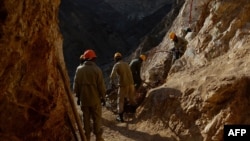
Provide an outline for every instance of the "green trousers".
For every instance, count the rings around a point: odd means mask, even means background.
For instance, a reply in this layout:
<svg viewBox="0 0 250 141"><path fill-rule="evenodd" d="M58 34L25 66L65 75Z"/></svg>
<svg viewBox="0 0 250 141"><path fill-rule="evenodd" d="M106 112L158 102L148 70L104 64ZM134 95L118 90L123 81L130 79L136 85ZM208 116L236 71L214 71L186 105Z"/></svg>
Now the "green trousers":
<svg viewBox="0 0 250 141"><path fill-rule="evenodd" d="M102 109L101 104L98 104L94 106L83 106L81 107L83 114L83 118L85 134L88 140L89 137L90 139L91 130L92 132L91 126L92 128L91 123L91 117L93 121L93 132L96 136L97 138L101 138L102 136L103 131L102 126L102 119L101 117L102 113Z"/></svg>

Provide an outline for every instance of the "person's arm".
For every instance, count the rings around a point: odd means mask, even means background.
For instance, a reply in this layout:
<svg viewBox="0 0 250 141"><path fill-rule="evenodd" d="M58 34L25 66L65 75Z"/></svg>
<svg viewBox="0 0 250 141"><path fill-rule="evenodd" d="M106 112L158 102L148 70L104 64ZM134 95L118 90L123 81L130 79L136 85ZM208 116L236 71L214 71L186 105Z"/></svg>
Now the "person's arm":
<svg viewBox="0 0 250 141"><path fill-rule="evenodd" d="M76 95L77 99L77 104L80 105L80 96L79 83L78 73L78 69L77 69L74 77L73 90L73 91Z"/></svg>
<svg viewBox="0 0 250 141"><path fill-rule="evenodd" d="M141 65L143 64L139 63L138 66L138 73L140 81L141 82L142 81L141 76Z"/></svg>
<svg viewBox="0 0 250 141"><path fill-rule="evenodd" d="M97 87L98 85L98 90L101 102L104 107L105 105L106 101L105 103L105 98L106 88L103 76L101 69L98 75L98 81L97 85L98 83Z"/></svg>
<svg viewBox="0 0 250 141"><path fill-rule="evenodd" d="M115 84L115 78L117 74L117 64L115 64L112 69L110 76L110 83L112 86L112 88L114 84L115 86L114 82Z"/></svg>
<svg viewBox="0 0 250 141"><path fill-rule="evenodd" d="M105 96L106 89L104 80L102 72L100 71L98 75L98 83L97 81L98 86L97 84L98 88L99 94L101 98L104 98Z"/></svg>
<svg viewBox="0 0 250 141"><path fill-rule="evenodd" d="M113 66L110 76L110 83L113 83L114 82L115 72L115 71Z"/></svg>

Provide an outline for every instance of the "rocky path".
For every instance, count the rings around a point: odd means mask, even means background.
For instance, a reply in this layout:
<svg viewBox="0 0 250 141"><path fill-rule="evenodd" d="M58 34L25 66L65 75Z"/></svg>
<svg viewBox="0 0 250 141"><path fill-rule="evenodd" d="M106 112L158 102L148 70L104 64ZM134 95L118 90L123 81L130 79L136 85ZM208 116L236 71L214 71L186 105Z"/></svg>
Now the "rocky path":
<svg viewBox="0 0 250 141"><path fill-rule="evenodd" d="M107 141L175 141L172 136L171 138L170 131L167 130L163 132L161 131L154 130L147 128L147 125L141 121L135 118L137 117L127 116L125 114L124 118L125 122L121 123L116 121L116 115L112 112L106 109L106 107L103 107L102 113L103 121L103 130L104 128L103 138ZM95 141L95 136L92 132L91 139L91 141ZM80 106L77 106L77 109L80 115L82 114L80 108ZM155 123L155 126L157 130L157 126L161 126L156 124Z"/></svg>
<svg viewBox="0 0 250 141"><path fill-rule="evenodd" d="M169 133L167 133L167 129L165 133L159 132L152 130L148 130L143 123L138 124L140 121L137 120L136 117L132 118L125 117L125 120L127 120L123 123L118 122L115 120L116 116L111 112L105 108L103 108L103 116L104 132L103 136L105 140L106 141L173 141L173 138L166 137L165 135ZM91 141L95 141L95 137L92 133Z"/></svg>

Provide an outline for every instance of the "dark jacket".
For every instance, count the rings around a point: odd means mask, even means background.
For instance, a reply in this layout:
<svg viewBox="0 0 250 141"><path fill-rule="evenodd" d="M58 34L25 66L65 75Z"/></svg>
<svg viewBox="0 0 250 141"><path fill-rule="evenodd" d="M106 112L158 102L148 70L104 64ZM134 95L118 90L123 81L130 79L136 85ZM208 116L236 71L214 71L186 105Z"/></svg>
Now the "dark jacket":
<svg viewBox="0 0 250 141"><path fill-rule="evenodd" d="M179 37L176 38L178 39L174 40L174 48L176 49L183 55L186 50L187 46L188 43L186 39Z"/></svg>
<svg viewBox="0 0 250 141"><path fill-rule="evenodd" d="M142 81L141 78L141 72L140 74L141 70L142 60L139 58L135 59L133 59L130 63L130 68L132 72L133 76L134 84L136 85L140 85Z"/></svg>
<svg viewBox="0 0 250 141"><path fill-rule="evenodd" d="M105 96L105 90L106 92L105 85L103 75L101 70L94 62L90 61L86 61L83 65L79 66L76 71L76 73L74 79L73 89L76 94L80 96L80 99L82 103L82 106L93 106L101 103L101 98L104 98Z"/></svg>

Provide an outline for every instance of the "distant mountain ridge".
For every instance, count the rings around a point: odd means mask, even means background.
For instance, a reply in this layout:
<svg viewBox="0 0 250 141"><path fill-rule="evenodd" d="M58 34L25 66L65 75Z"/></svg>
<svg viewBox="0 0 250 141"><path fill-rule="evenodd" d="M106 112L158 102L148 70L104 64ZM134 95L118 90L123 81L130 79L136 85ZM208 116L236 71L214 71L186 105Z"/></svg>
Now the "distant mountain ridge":
<svg viewBox="0 0 250 141"><path fill-rule="evenodd" d="M172 0L168 1L158 0L155 1L141 0L142 5L139 5L138 1L121 1L115 3L115 1L103 0L62 0L59 13L60 27L64 39L63 44L63 48L65 60L71 80L79 63L79 57L83 52L85 50L89 48L96 50L98 57L97 63L101 66L112 62L113 55L116 51L120 51L125 56L130 55L138 46L143 39L145 35L151 31L171 9L174 4ZM130 19L133 14L138 16L135 18ZM129 12L122 12L122 9L126 9ZM144 17L137 18L140 14ZM135 5L140 6L136 9Z"/></svg>

